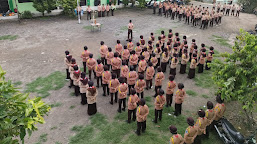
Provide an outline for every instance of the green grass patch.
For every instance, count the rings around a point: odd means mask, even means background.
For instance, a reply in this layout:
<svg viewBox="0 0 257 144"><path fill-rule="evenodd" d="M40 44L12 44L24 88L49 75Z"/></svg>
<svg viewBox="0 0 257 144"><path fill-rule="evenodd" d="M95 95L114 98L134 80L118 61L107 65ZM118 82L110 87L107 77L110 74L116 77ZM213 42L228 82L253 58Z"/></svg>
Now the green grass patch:
<svg viewBox="0 0 257 144"><path fill-rule="evenodd" d="M231 46L228 42L230 40L226 39L225 39L222 37L214 35L212 35L212 41L216 42L217 43L222 46L229 47L227 48L232 48L232 44Z"/></svg>
<svg viewBox="0 0 257 144"><path fill-rule="evenodd" d="M14 86L18 86L22 84L22 82L20 81L15 82L13 84Z"/></svg>
<svg viewBox="0 0 257 144"><path fill-rule="evenodd" d="M209 99L209 96L204 94L200 96L202 96L202 97L207 99L208 97Z"/></svg>
<svg viewBox="0 0 257 144"><path fill-rule="evenodd" d="M47 142L48 139L47 138L48 134L46 133L42 134L41 134L37 143L35 144L40 144L46 142Z"/></svg>
<svg viewBox="0 0 257 144"><path fill-rule="evenodd" d="M120 26L120 31L125 31L129 28L126 26L122 26L121 28Z"/></svg>
<svg viewBox="0 0 257 144"><path fill-rule="evenodd" d="M203 88L204 88L208 89L213 90L215 91L217 88L216 84L215 86L213 79L212 81L212 71L210 70L204 70L204 72L200 74L196 74L196 76L193 80L195 81L195 85L200 87Z"/></svg>
<svg viewBox="0 0 257 144"><path fill-rule="evenodd" d="M25 92L28 92L37 93L39 97L45 98L46 97L50 95L49 91L54 90L58 90L62 88L65 84L67 81L65 79L65 74L61 72L57 71L52 73L46 77L40 77L30 83L26 85L26 89Z"/></svg>
<svg viewBox="0 0 257 144"><path fill-rule="evenodd" d="M80 132L83 128L83 126L81 125L77 125L79 126L73 126L71 129L71 131Z"/></svg>
<svg viewBox="0 0 257 144"><path fill-rule="evenodd" d="M84 67L80 67L80 71L83 72L84 72ZM86 69L86 74L88 74L88 69Z"/></svg>
<svg viewBox="0 0 257 144"><path fill-rule="evenodd" d="M62 143L58 141L56 142L54 143L56 144L62 144Z"/></svg>
<svg viewBox="0 0 257 144"><path fill-rule="evenodd" d="M58 107L62 105L62 103L58 102L50 105L52 107L50 108Z"/></svg>
<svg viewBox="0 0 257 144"><path fill-rule="evenodd" d="M0 36L0 40L8 40L12 41L17 39L18 35L3 35L5 36Z"/></svg>
<svg viewBox="0 0 257 144"><path fill-rule="evenodd" d="M72 92L71 91L70 96L75 96L75 94L76 93Z"/></svg>
<svg viewBox="0 0 257 144"><path fill-rule="evenodd" d="M84 26L83 29L90 30L91 30L91 26Z"/></svg>
<svg viewBox="0 0 257 144"><path fill-rule="evenodd" d="M70 109L73 109L77 106L72 105L71 107L70 105Z"/></svg>
<svg viewBox="0 0 257 144"><path fill-rule="evenodd" d="M57 126L53 126L55 127L51 127L50 130L54 130L57 129Z"/></svg>
<svg viewBox="0 0 257 144"><path fill-rule="evenodd" d="M191 96L196 97L198 95L195 91L191 90L187 90L186 93L187 94Z"/></svg>
<svg viewBox="0 0 257 144"><path fill-rule="evenodd" d="M155 31L155 34L159 36L160 34L161 36L161 31L164 31L166 36L168 33L168 29L166 28L159 28L159 29Z"/></svg>

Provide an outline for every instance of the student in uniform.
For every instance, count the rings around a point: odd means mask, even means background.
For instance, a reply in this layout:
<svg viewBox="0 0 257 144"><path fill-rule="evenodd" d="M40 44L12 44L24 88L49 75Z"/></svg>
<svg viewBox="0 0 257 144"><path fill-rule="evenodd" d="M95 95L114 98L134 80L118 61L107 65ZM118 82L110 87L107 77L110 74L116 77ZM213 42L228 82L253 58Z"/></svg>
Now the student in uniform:
<svg viewBox="0 0 257 144"><path fill-rule="evenodd" d="M158 16L162 16L162 8L163 6L161 2L159 4L159 12Z"/></svg>
<svg viewBox="0 0 257 144"><path fill-rule="evenodd" d="M147 52L147 47L144 47L142 54L145 58L145 61L148 62L150 57L150 55L148 51Z"/></svg>
<svg viewBox="0 0 257 144"><path fill-rule="evenodd" d="M171 107L173 99L173 94L176 87L176 82L174 81L174 77L175 76L171 75L169 77L169 82L167 83L166 94L166 107Z"/></svg>
<svg viewBox="0 0 257 144"><path fill-rule="evenodd" d="M111 63L112 68L112 72L116 74L117 78L121 77L120 76L120 68L122 64L122 60L118 57L119 55L116 51L114 54L114 58L112 58Z"/></svg>
<svg viewBox="0 0 257 144"><path fill-rule="evenodd" d="M116 5L115 7L114 3L112 3L111 8L111 13L113 17L114 15L114 10L116 9Z"/></svg>
<svg viewBox="0 0 257 144"><path fill-rule="evenodd" d="M69 88L70 88L75 85L73 83L73 78L74 66L77 66L78 68L78 66L75 59L73 57L71 60L71 63L69 67L69 71L68 69L70 76L70 84Z"/></svg>
<svg viewBox="0 0 257 144"><path fill-rule="evenodd" d="M145 40L143 39L143 35L140 35L140 39L139 43L140 43L141 50L144 48L145 44Z"/></svg>
<svg viewBox="0 0 257 144"><path fill-rule="evenodd" d="M105 58L107 63L106 65L108 66L109 70L111 65L111 60L112 60L112 58L114 57L114 53L112 52L112 48L111 48L110 47L108 48L108 53L105 55ZM102 61L103 64L105 63ZM103 59L102 59L103 60Z"/></svg>
<svg viewBox="0 0 257 144"><path fill-rule="evenodd" d="M135 45L137 45L135 48L135 52L139 58L140 54L141 56L142 50L142 49L139 42Z"/></svg>
<svg viewBox="0 0 257 144"><path fill-rule="evenodd" d="M150 61L153 65L153 66L155 70L158 66L158 59L156 57L155 53L152 53Z"/></svg>
<svg viewBox="0 0 257 144"><path fill-rule="evenodd" d="M206 135L207 138L209 138L209 132L213 127L214 129L213 125L213 121L215 117L215 112L213 107L213 103L210 101L208 101L207 104L207 110L205 112L207 120Z"/></svg>
<svg viewBox="0 0 257 144"><path fill-rule="evenodd" d="M109 70L109 68L106 64L104 67L104 72L102 74L102 80L103 92L103 96L106 96L106 92L107 90L107 95L109 95L109 89L108 85L111 79L111 74Z"/></svg>
<svg viewBox="0 0 257 144"><path fill-rule="evenodd" d="M108 47L105 45L103 41L101 41L100 44L101 44L100 51L102 63L105 65L107 64L107 62L105 58L108 52Z"/></svg>
<svg viewBox="0 0 257 144"><path fill-rule="evenodd" d="M206 117L205 116L205 111L203 110L199 110L198 112L198 116L199 116L195 124L195 125L198 129L198 137L197 135L196 140L197 142L199 138L200 139L198 143L201 144L201 140L204 136L206 133L206 127L208 122Z"/></svg>
<svg viewBox="0 0 257 144"><path fill-rule="evenodd" d="M131 94L128 99L128 120L125 122L130 123L131 121L131 117L133 113L133 117L132 120L135 121L136 119L136 111L138 103L140 99L139 100L137 93L136 95L136 91L133 87L131 90Z"/></svg>
<svg viewBox="0 0 257 144"><path fill-rule="evenodd" d="M236 8L234 4L233 4L231 13L231 17L233 15L234 17L234 13Z"/></svg>
<svg viewBox="0 0 257 144"><path fill-rule="evenodd" d="M157 5L156 1L154 1L153 8L153 14L157 13L156 12L156 9Z"/></svg>
<svg viewBox="0 0 257 144"><path fill-rule="evenodd" d="M230 11L231 5L228 4L226 7L226 17L228 15L229 17L229 13Z"/></svg>
<svg viewBox="0 0 257 144"><path fill-rule="evenodd" d="M89 73L89 78L91 81L91 76L93 70L93 72L95 77L93 78L96 78L96 75L94 71L95 67L97 64L96 60L93 58L93 54L91 54L90 53L89 58L87 62L87 65Z"/></svg>
<svg viewBox="0 0 257 144"><path fill-rule="evenodd" d="M184 99L186 95L186 93L184 89L184 85L183 83L179 83L178 86L178 90L176 91L175 100L175 111L174 115L177 116L181 114L182 108L182 104L184 101Z"/></svg>
<svg viewBox="0 0 257 144"><path fill-rule="evenodd" d="M136 115L137 117L137 128L136 133L138 136L141 135L141 130L144 133L146 129L146 123L147 117L149 113L149 109L147 105L146 106L145 101L144 99L140 99L138 108L137 109Z"/></svg>
<svg viewBox="0 0 257 144"><path fill-rule="evenodd" d="M223 116L226 109L226 107L223 100L222 99L220 95L219 94L216 98L216 100L217 104L216 104L214 109L215 113L215 118L214 119L215 123L220 120Z"/></svg>
<svg viewBox="0 0 257 144"><path fill-rule="evenodd" d="M206 58L206 61L205 70L210 70L211 68L212 67L208 66L208 63L211 63L213 58L214 50L213 52L214 49L211 45L210 50Z"/></svg>
<svg viewBox="0 0 257 144"><path fill-rule="evenodd" d="M131 39L127 40L130 42L127 43L127 47L130 53L134 48L134 45Z"/></svg>
<svg viewBox="0 0 257 144"><path fill-rule="evenodd" d="M172 134L172 137L170 139L170 144L184 144L184 139L181 135L177 133L177 128L174 126L170 126L169 129Z"/></svg>
<svg viewBox="0 0 257 144"><path fill-rule="evenodd" d="M146 87L146 83L144 79L144 75L143 74L139 74L139 80L136 81L135 87L138 97L139 95L139 98L141 93L141 98L145 97L144 96L144 88Z"/></svg>
<svg viewBox="0 0 257 144"><path fill-rule="evenodd" d="M120 40L117 40L117 43L115 47L115 51L118 53L120 58L121 58L121 54L123 49L122 47L124 47L120 44Z"/></svg>
<svg viewBox="0 0 257 144"><path fill-rule="evenodd" d="M106 7L107 16L109 16L110 6L111 5L107 4Z"/></svg>
<svg viewBox="0 0 257 144"><path fill-rule="evenodd" d="M71 63L72 55L69 54L69 51L65 51L66 57L64 58L64 62L66 66L66 80L70 79L69 66L70 68Z"/></svg>
<svg viewBox="0 0 257 144"><path fill-rule="evenodd" d="M144 56L142 55L140 55L139 59L140 57L140 60L138 66L138 72L139 74L143 74L144 75L145 70L147 66L147 63Z"/></svg>
<svg viewBox="0 0 257 144"><path fill-rule="evenodd" d="M87 98L88 106L88 115L94 115L97 111L96 102L96 98L98 94L98 89L97 91L96 87L92 86L94 85L93 81L89 81L88 83L89 87L87 90L86 94Z"/></svg>
<svg viewBox="0 0 257 144"><path fill-rule="evenodd" d="M130 21L129 19L128 30L128 37L127 42L130 38L129 37L131 34L131 41L133 37L133 30L134 26L131 19Z"/></svg>
<svg viewBox="0 0 257 144"><path fill-rule="evenodd" d="M175 79L176 73L176 69L177 65L179 62L178 57L177 59L177 54L175 53L174 52L173 57L171 61L170 68L170 75L173 75Z"/></svg>
<svg viewBox="0 0 257 144"><path fill-rule="evenodd" d="M105 17L105 7L103 3L102 6L102 17Z"/></svg>
<svg viewBox="0 0 257 144"><path fill-rule="evenodd" d="M195 54L193 54L193 57L190 64L190 70L189 68L188 78L191 79L195 77L195 71L197 64L197 55Z"/></svg>
<svg viewBox="0 0 257 144"><path fill-rule="evenodd" d="M87 99L86 94L88 87L88 78L86 76L85 72L82 72L81 75L81 77L79 81L79 85L81 96L81 104L83 105L87 104Z"/></svg>
<svg viewBox="0 0 257 144"><path fill-rule="evenodd" d="M86 74L86 65L87 61L89 58L90 52L88 51L88 47L86 46L84 46L84 50L81 55L81 56L83 63L84 71Z"/></svg>
<svg viewBox="0 0 257 144"><path fill-rule="evenodd" d="M184 49L182 56L180 70L179 74L180 73L181 74L185 74L186 72L187 63L189 59L188 52L187 54L187 49Z"/></svg>
<svg viewBox="0 0 257 144"><path fill-rule="evenodd" d="M79 66L74 66L73 69L74 67L73 75L72 80L73 78L73 85L75 86L75 90L74 88L75 91L74 90L75 95L75 96L79 96L80 95L79 86L79 82L81 73L78 67Z"/></svg>
<svg viewBox="0 0 257 144"><path fill-rule="evenodd" d="M187 127L187 128L184 135L184 140L185 144L194 144L192 143L198 144L196 140L195 142L195 138L196 138L198 133L198 129L194 124L194 119L192 117L188 117L187 120L187 124L188 122L189 127Z"/></svg>
<svg viewBox="0 0 257 144"><path fill-rule="evenodd" d="M101 12L102 8L100 3L99 2L98 9L98 17L101 17Z"/></svg>
<svg viewBox="0 0 257 144"><path fill-rule="evenodd" d="M155 73L155 72L152 62L150 62L149 61L148 66L146 70L146 90L148 90L150 88L151 90L152 86L152 80ZM149 85L150 83L150 86Z"/></svg>
<svg viewBox="0 0 257 144"><path fill-rule="evenodd" d="M164 52L162 54L161 64L162 72L164 72L165 74L166 70L167 64L169 60L169 56L167 48L164 48Z"/></svg>
<svg viewBox="0 0 257 144"><path fill-rule="evenodd" d="M154 51L155 55L158 60L157 66L160 66L160 58L162 51L159 44L157 43L156 45L156 49Z"/></svg>
<svg viewBox="0 0 257 144"><path fill-rule="evenodd" d="M118 92L119 84L120 84L118 79L117 78L116 74L114 72L112 75L112 78L109 83L109 89L111 97L111 101L109 102L112 106L113 104L113 98L115 94L115 100L114 100L116 104L117 102L118 96Z"/></svg>
<svg viewBox="0 0 257 144"><path fill-rule="evenodd" d="M198 69L198 73L203 73L203 70L206 56L205 50L206 51L204 48L202 51L202 53L199 60Z"/></svg>
<svg viewBox="0 0 257 144"><path fill-rule="evenodd" d="M155 99L155 104L154 102L155 106L155 119L153 121L154 123L158 123L157 122L158 117L161 122L162 118L162 111L166 101L164 94L164 91L161 89L159 89L159 93L157 97Z"/></svg>
<svg viewBox="0 0 257 144"><path fill-rule="evenodd" d="M130 71L127 76L127 80L129 89L129 96L130 94L131 90L130 92L131 88L134 88L136 81L138 77L138 75L133 66L130 66Z"/></svg>
<svg viewBox="0 0 257 144"><path fill-rule="evenodd" d="M161 44L162 52L165 46L165 41L166 37L164 31L161 31L161 42L162 46Z"/></svg>
<svg viewBox="0 0 257 144"><path fill-rule="evenodd" d="M136 70L138 62L138 55L134 53L136 52L133 50L132 49L129 61L129 65L132 66L133 66L134 70Z"/></svg>
<svg viewBox="0 0 257 144"><path fill-rule="evenodd" d="M128 50L126 45L125 44L124 49L121 54L122 56L122 60L125 60L128 64L130 54L129 50Z"/></svg>
<svg viewBox="0 0 257 144"><path fill-rule="evenodd" d="M101 87L102 85L102 74L104 71L104 67L100 58L99 60L98 58L97 63L99 64L96 65L94 70L95 70L97 82L97 86L95 87L99 88L99 79L101 83Z"/></svg>
<svg viewBox="0 0 257 144"><path fill-rule="evenodd" d="M236 17L239 17L240 9L241 11L241 6L238 6L236 9Z"/></svg>
<svg viewBox="0 0 257 144"><path fill-rule="evenodd" d="M120 79L120 84L118 88L118 95L119 103L119 107L117 111L120 113L121 113L121 110L122 110L125 111L126 107L126 99L128 90L128 86L125 82L124 76L123 78L122 76ZM121 109L121 106L123 103L123 108Z"/></svg>
<svg viewBox="0 0 257 144"><path fill-rule="evenodd" d="M90 18L91 21L91 14L92 8L91 10L90 6L88 6L86 12L87 10L87 20Z"/></svg>
<svg viewBox="0 0 257 144"><path fill-rule="evenodd" d="M192 39L192 43L190 48L189 59L190 63L191 61L192 56L194 49L195 45L196 47L196 43L195 39Z"/></svg>
<svg viewBox="0 0 257 144"><path fill-rule="evenodd" d="M121 72L121 77L123 78L125 83L127 83L127 76L129 72L129 69L126 61L124 60L122 61Z"/></svg>
<svg viewBox="0 0 257 144"><path fill-rule="evenodd" d="M158 90L162 88L162 83L165 78L164 73L162 71L161 67L158 67L157 69L157 73L155 79L155 93L154 97L156 97L158 94Z"/></svg>

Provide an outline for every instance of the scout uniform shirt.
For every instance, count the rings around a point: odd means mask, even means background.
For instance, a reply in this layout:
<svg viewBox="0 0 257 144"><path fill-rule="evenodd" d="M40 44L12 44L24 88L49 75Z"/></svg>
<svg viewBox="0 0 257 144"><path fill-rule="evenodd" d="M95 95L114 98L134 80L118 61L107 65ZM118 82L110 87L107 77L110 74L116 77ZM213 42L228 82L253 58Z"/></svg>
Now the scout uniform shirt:
<svg viewBox="0 0 257 144"><path fill-rule="evenodd" d="M178 104L182 104L186 95L186 92L182 89L183 90L179 89L176 91L175 99L175 103Z"/></svg>
<svg viewBox="0 0 257 144"><path fill-rule="evenodd" d="M128 49L124 49L122 52L122 60L128 60L130 55L130 53Z"/></svg>
<svg viewBox="0 0 257 144"><path fill-rule="evenodd" d="M95 59L94 58L90 58L87 60L87 64L88 70L94 70L96 65L97 65L97 63Z"/></svg>
<svg viewBox="0 0 257 144"><path fill-rule="evenodd" d="M98 77L102 76L102 74L104 71L103 64L99 64L95 66L96 77L97 76Z"/></svg>
<svg viewBox="0 0 257 144"><path fill-rule="evenodd" d="M81 57L83 62L87 62L88 58L89 60L89 56L90 52L87 50L86 49L83 53L82 51Z"/></svg>
<svg viewBox="0 0 257 144"><path fill-rule="evenodd" d="M105 6L102 6L102 11L105 11Z"/></svg>
<svg viewBox="0 0 257 144"><path fill-rule="evenodd" d="M69 67L69 71L71 80L73 80L73 76L74 68L72 68L76 65L79 67L76 63L75 64L71 64Z"/></svg>
<svg viewBox="0 0 257 144"><path fill-rule="evenodd" d="M201 56L199 62L200 64L204 64L205 62L205 57Z"/></svg>
<svg viewBox="0 0 257 144"><path fill-rule="evenodd" d="M80 89L80 93L82 93L83 94L84 92L85 94L88 88L88 84L84 85L81 81L83 79L80 79L79 84Z"/></svg>
<svg viewBox="0 0 257 144"><path fill-rule="evenodd" d="M73 71L73 79L72 77L73 81L73 84L76 86L80 85L79 84L80 76L81 73L78 69L77 71Z"/></svg>
<svg viewBox="0 0 257 144"><path fill-rule="evenodd" d="M131 42L128 42L127 45L127 47L130 53L133 49L134 47L134 44Z"/></svg>
<svg viewBox="0 0 257 144"><path fill-rule="evenodd" d="M152 80L155 73L154 67L152 65L150 68L149 66L146 70L146 80Z"/></svg>
<svg viewBox="0 0 257 144"><path fill-rule="evenodd" d="M145 87L146 87L146 83L145 80L140 80L142 79L138 80L137 81L135 87L137 93L142 93L143 92Z"/></svg>
<svg viewBox="0 0 257 144"><path fill-rule="evenodd" d="M127 78L128 84L129 85L134 85L136 82L137 77L138 79L138 75L136 71L130 71L128 74Z"/></svg>
<svg viewBox="0 0 257 144"><path fill-rule="evenodd" d="M188 60L189 60L189 56L187 54L187 59L185 54L182 54L181 64L187 64Z"/></svg>
<svg viewBox="0 0 257 144"><path fill-rule="evenodd" d="M98 5L98 12L101 12L101 5Z"/></svg>
<svg viewBox="0 0 257 144"><path fill-rule="evenodd" d="M109 83L110 94L111 93L116 93L118 90L119 84L120 84L118 79L111 79Z"/></svg>
<svg viewBox="0 0 257 144"><path fill-rule="evenodd" d="M108 51L108 47L106 45L102 45L100 48L101 57L105 57L107 55Z"/></svg>
<svg viewBox="0 0 257 144"><path fill-rule="evenodd" d="M159 58L160 58L162 52L161 48L156 48L154 52L155 52L156 56L154 57Z"/></svg>
<svg viewBox="0 0 257 144"><path fill-rule="evenodd" d="M156 74L155 81L155 86L161 86L162 84L162 82L165 78L164 74L162 73L164 72L159 72Z"/></svg>
<svg viewBox="0 0 257 144"><path fill-rule="evenodd" d="M117 70L120 69L122 62L120 58L119 57L116 57L112 58L111 62L112 68L113 70Z"/></svg>
<svg viewBox="0 0 257 144"><path fill-rule="evenodd" d="M150 54L152 54L153 50L153 46L149 44L148 43L147 50L149 53Z"/></svg>
<svg viewBox="0 0 257 144"><path fill-rule="evenodd" d="M147 105L141 106L140 104L137 109L136 115L137 119L137 122L143 122L147 120L147 116L149 113L149 109Z"/></svg>
<svg viewBox="0 0 257 144"><path fill-rule="evenodd" d="M195 125L197 128L198 126L198 135L206 134L206 128L208 121L206 117L200 118L202 117L199 117L196 122Z"/></svg>
<svg viewBox="0 0 257 144"><path fill-rule="evenodd" d="M140 46L136 46L138 47L135 47L135 51L138 56L140 56L142 51L142 48Z"/></svg>
<svg viewBox="0 0 257 144"><path fill-rule="evenodd" d="M177 134L173 135L170 139L170 144L183 144L184 142L184 141L183 137L179 134Z"/></svg>
<svg viewBox="0 0 257 144"><path fill-rule="evenodd" d="M170 68L175 69L173 68L177 68L176 67L179 62L178 58L176 63L175 60L177 58L173 57L171 61Z"/></svg>
<svg viewBox="0 0 257 144"><path fill-rule="evenodd" d="M142 49L145 45L145 41L146 40L142 39L138 42L140 43L140 46Z"/></svg>
<svg viewBox="0 0 257 144"><path fill-rule="evenodd" d="M176 82L174 81L170 81L167 83L166 94L170 94L169 95L174 93L174 89L176 88Z"/></svg>
<svg viewBox="0 0 257 144"><path fill-rule="evenodd" d="M121 55L123 48L121 44L117 44L115 47L116 52L120 55Z"/></svg>
<svg viewBox="0 0 257 144"><path fill-rule="evenodd" d="M130 57L129 61L130 65L137 65L138 63L138 55L134 54L132 55L130 55Z"/></svg>
<svg viewBox="0 0 257 144"><path fill-rule="evenodd" d="M141 54L145 57L145 61L148 62L150 55L148 51L145 51Z"/></svg>
<svg viewBox="0 0 257 144"><path fill-rule="evenodd" d="M133 23L129 23L128 25L128 29L133 30L134 26L133 27Z"/></svg>
<svg viewBox="0 0 257 144"><path fill-rule="evenodd" d="M215 117L215 113L214 109L207 109L205 112L206 115L204 116L206 117L208 122L207 125L208 126L212 123Z"/></svg>
<svg viewBox="0 0 257 144"><path fill-rule="evenodd" d="M167 57L165 53L163 53L162 56L161 62L165 63L168 62L169 58L169 54L167 54Z"/></svg>
<svg viewBox="0 0 257 144"><path fill-rule="evenodd" d="M162 95L163 96L158 95L155 99L155 109L158 110L162 110L166 100L164 96Z"/></svg>
<svg viewBox="0 0 257 144"><path fill-rule="evenodd" d="M130 95L129 99L128 100L128 110L133 110L137 108L137 104L139 100L139 99L137 95L138 94L133 94L135 95Z"/></svg>
<svg viewBox="0 0 257 144"><path fill-rule="evenodd" d="M209 54L208 52L208 55L206 59L208 60L206 61L212 61L213 57L210 52Z"/></svg>
<svg viewBox="0 0 257 144"><path fill-rule="evenodd" d="M121 83L118 88L119 89L118 96L119 99L123 99L127 97L128 87L129 86L125 83Z"/></svg>
<svg viewBox="0 0 257 144"><path fill-rule="evenodd" d="M144 72L146 68L147 65L146 60L140 60L138 70L138 72Z"/></svg>
<svg viewBox="0 0 257 144"><path fill-rule="evenodd" d="M184 141L186 144L190 144L194 143L194 139L195 139L198 133L198 128L195 126L189 126L186 130L184 136Z"/></svg>
<svg viewBox="0 0 257 144"><path fill-rule="evenodd" d="M129 70L128 66L127 65L123 65L121 68L121 77L123 77L127 78L127 77Z"/></svg>
<svg viewBox="0 0 257 144"><path fill-rule="evenodd" d="M195 69L197 65L196 60L194 59L192 59L190 65L190 69Z"/></svg>
<svg viewBox="0 0 257 144"><path fill-rule="evenodd" d="M111 61L113 57L114 59L114 53L112 52L108 52L105 57L107 60L107 64L110 65L111 65Z"/></svg>
<svg viewBox="0 0 257 144"><path fill-rule="evenodd" d="M98 94L97 88L95 94L93 94L89 91L86 92L87 102L89 104L97 103L96 102L96 98Z"/></svg>
<svg viewBox="0 0 257 144"><path fill-rule="evenodd" d="M110 6L108 4L106 7L106 8L107 13L110 9Z"/></svg>
<svg viewBox="0 0 257 144"><path fill-rule="evenodd" d="M156 64L157 66L158 61L157 57L152 57L150 60L155 68Z"/></svg>
<svg viewBox="0 0 257 144"><path fill-rule="evenodd" d="M217 103L214 109L215 113L215 115L216 115L214 120L217 121L221 118L222 118L223 115L226 109L226 107L224 103L221 104Z"/></svg>
<svg viewBox="0 0 257 144"><path fill-rule="evenodd" d="M68 70L70 65L71 65L71 60L70 63L66 57L64 58L64 62L67 67Z"/></svg>
<svg viewBox="0 0 257 144"><path fill-rule="evenodd" d="M110 71L104 71L102 74L102 83L104 84L108 84L109 83L111 79L111 75Z"/></svg>

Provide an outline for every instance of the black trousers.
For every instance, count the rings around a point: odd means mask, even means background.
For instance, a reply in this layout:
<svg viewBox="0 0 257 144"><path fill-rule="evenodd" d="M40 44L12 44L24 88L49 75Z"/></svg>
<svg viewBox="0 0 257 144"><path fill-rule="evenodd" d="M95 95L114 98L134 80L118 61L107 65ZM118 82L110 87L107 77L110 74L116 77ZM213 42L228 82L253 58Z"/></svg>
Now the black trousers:
<svg viewBox="0 0 257 144"><path fill-rule="evenodd" d="M236 12L236 16L240 17L239 16L239 12L241 12L237 10Z"/></svg>
<svg viewBox="0 0 257 144"><path fill-rule="evenodd" d="M134 88L135 84L133 85L128 85L129 91L129 96L131 93L131 88Z"/></svg>
<svg viewBox="0 0 257 144"><path fill-rule="evenodd" d="M171 19L174 20L175 16L175 12L172 12L172 14Z"/></svg>
<svg viewBox="0 0 257 144"><path fill-rule="evenodd" d="M155 98L158 94L158 89L161 89L162 86L155 86Z"/></svg>
<svg viewBox="0 0 257 144"><path fill-rule="evenodd" d="M75 96L79 96L80 92L80 90L79 86L75 85L75 89L74 87L75 92Z"/></svg>
<svg viewBox="0 0 257 144"><path fill-rule="evenodd" d="M96 77L97 79L97 87L99 87L99 79L101 83L101 87L103 85L102 82L102 76Z"/></svg>
<svg viewBox="0 0 257 144"><path fill-rule="evenodd" d="M112 9L111 12L112 16L114 16L114 9Z"/></svg>
<svg viewBox="0 0 257 144"><path fill-rule="evenodd" d="M233 15L234 17L234 11L236 10L232 10L231 15L232 16Z"/></svg>
<svg viewBox="0 0 257 144"><path fill-rule="evenodd" d="M152 79L150 80L146 80L146 88L147 90L152 87ZM150 88L149 86L150 83Z"/></svg>
<svg viewBox="0 0 257 144"><path fill-rule="evenodd" d="M126 98L122 99L119 99L119 106L118 111L122 111L121 110L121 107L123 103L123 108L122 109L125 110L126 106Z"/></svg>
<svg viewBox="0 0 257 144"><path fill-rule="evenodd" d="M107 16L109 16L109 11L107 11Z"/></svg>
<svg viewBox="0 0 257 144"><path fill-rule="evenodd" d="M120 76L120 69L116 69L118 70L113 70L113 73L115 73L118 79Z"/></svg>
<svg viewBox="0 0 257 144"><path fill-rule="evenodd" d="M212 68L208 66L209 65L207 64L212 62L207 60L206 62L205 69L206 70L210 70Z"/></svg>
<svg viewBox="0 0 257 144"><path fill-rule="evenodd" d="M131 117L133 113L133 115L132 120L135 121L136 119L136 109L132 110L128 110L128 121L130 124L131 121Z"/></svg>
<svg viewBox="0 0 257 144"><path fill-rule="evenodd" d="M87 104L87 100L86 93L81 93L81 104L83 105Z"/></svg>
<svg viewBox="0 0 257 144"><path fill-rule="evenodd" d="M130 29L128 29L128 40L130 35L131 35L131 41L133 37L133 31Z"/></svg>
<svg viewBox="0 0 257 144"><path fill-rule="evenodd" d="M166 106L171 106L172 104L173 98L173 94L166 94Z"/></svg>
<svg viewBox="0 0 257 144"><path fill-rule="evenodd" d="M142 121L144 122L137 122L137 134L140 135L141 133L142 132L140 131L145 132L146 128L146 121Z"/></svg>
<svg viewBox="0 0 257 144"><path fill-rule="evenodd" d="M203 69L204 65L203 64L199 64L198 67L198 73L203 73Z"/></svg>
<svg viewBox="0 0 257 144"><path fill-rule="evenodd" d="M162 10L163 9L159 8L159 14L158 15L162 16Z"/></svg>
<svg viewBox="0 0 257 144"><path fill-rule="evenodd" d="M107 59L105 57L101 57L101 60L103 65L107 65Z"/></svg>
<svg viewBox="0 0 257 144"><path fill-rule="evenodd" d="M157 58L158 61L157 66L157 67L160 66L160 58Z"/></svg>
<svg viewBox="0 0 257 144"><path fill-rule="evenodd" d="M157 123L157 122L158 117L161 122L162 118L162 109L160 110L156 110L155 108L155 118L154 122Z"/></svg>
<svg viewBox="0 0 257 144"><path fill-rule="evenodd" d="M70 74L68 69L66 69L66 79L70 79Z"/></svg>
<svg viewBox="0 0 257 144"><path fill-rule="evenodd" d="M230 9L226 9L226 15L230 16L229 15Z"/></svg>
<svg viewBox="0 0 257 144"><path fill-rule="evenodd" d="M91 77L92 71L93 71L94 75L94 78L96 78L96 73L94 72L96 71L91 70L87 70L89 71L89 79L92 80Z"/></svg>
<svg viewBox="0 0 257 144"><path fill-rule="evenodd" d="M156 7L153 7L153 14L156 14Z"/></svg>
<svg viewBox="0 0 257 144"><path fill-rule="evenodd" d="M182 105L182 103L180 104L175 103L175 111L174 115L176 116L181 115Z"/></svg>
<svg viewBox="0 0 257 144"><path fill-rule="evenodd" d="M103 95L106 96L106 92L107 90L107 95L109 95L109 91L108 84L102 84L103 88Z"/></svg>
<svg viewBox="0 0 257 144"><path fill-rule="evenodd" d="M140 94L141 94L141 98L144 98L144 92L139 93L137 93L138 97L140 97Z"/></svg>
<svg viewBox="0 0 257 144"><path fill-rule="evenodd" d="M115 94L115 99L114 100L117 104L118 94L118 92L114 92L116 93L110 93L111 97L111 101L109 102L113 103L113 99L113 98Z"/></svg>
<svg viewBox="0 0 257 144"><path fill-rule="evenodd" d="M101 11L98 11L98 17L101 17Z"/></svg>
<svg viewBox="0 0 257 144"><path fill-rule="evenodd" d="M74 80L70 79L70 87L69 85L70 89L73 85L74 87L73 81Z"/></svg>
<svg viewBox="0 0 257 144"><path fill-rule="evenodd" d="M162 72L165 73L166 72L167 62L161 62L161 64Z"/></svg>
<svg viewBox="0 0 257 144"><path fill-rule="evenodd" d="M86 62L83 62L84 71L86 74Z"/></svg>
<svg viewBox="0 0 257 144"><path fill-rule="evenodd" d="M87 20L90 18L91 21L91 12L87 12Z"/></svg>
<svg viewBox="0 0 257 144"><path fill-rule="evenodd" d="M102 17L105 17L105 11L102 11Z"/></svg>

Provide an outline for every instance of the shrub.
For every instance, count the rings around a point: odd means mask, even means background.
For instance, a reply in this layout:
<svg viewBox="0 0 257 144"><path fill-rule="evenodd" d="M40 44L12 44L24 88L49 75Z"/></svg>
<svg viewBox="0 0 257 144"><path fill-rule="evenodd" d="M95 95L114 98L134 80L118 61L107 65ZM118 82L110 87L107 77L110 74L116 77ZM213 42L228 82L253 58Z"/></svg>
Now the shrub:
<svg viewBox="0 0 257 144"><path fill-rule="evenodd" d="M77 5L77 1L75 0L60 0L58 1L60 5L63 9L63 13L64 15L73 16L75 15L75 12L74 11Z"/></svg>
<svg viewBox="0 0 257 144"><path fill-rule="evenodd" d="M29 11L25 11L21 14L21 18L24 19L31 19L32 17L32 13Z"/></svg>

